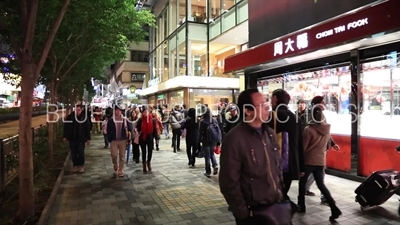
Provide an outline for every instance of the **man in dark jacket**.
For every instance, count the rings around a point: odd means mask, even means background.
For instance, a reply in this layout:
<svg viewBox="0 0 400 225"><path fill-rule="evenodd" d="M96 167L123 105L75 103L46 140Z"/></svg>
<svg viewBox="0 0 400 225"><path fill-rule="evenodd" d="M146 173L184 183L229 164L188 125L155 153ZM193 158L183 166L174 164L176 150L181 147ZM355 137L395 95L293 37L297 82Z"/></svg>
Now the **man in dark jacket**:
<svg viewBox="0 0 400 225"><path fill-rule="evenodd" d="M233 105L229 107L229 118L225 118L225 122L224 129L225 134L226 134L238 124L240 120L239 119L238 111L237 106Z"/></svg>
<svg viewBox="0 0 400 225"><path fill-rule="evenodd" d="M275 138L275 133L264 121L268 120L269 114L269 106L265 100L265 97L256 89L248 89L239 94L238 100L238 107L240 111L240 122L225 137L223 141L222 146L220 161L221 168L219 178L219 183L221 192L228 203L229 209L233 214L238 225L269 224L251 213L264 205L272 205L276 203L281 202L284 198L282 183L282 174L280 166L281 156ZM292 215L283 215L289 217Z"/></svg>
<svg viewBox="0 0 400 225"><path fill-rule="evenodd" d="M277 129L274 131L278 134L282 132L283 133L287 133L288 148L286 149L282 149L282 156L287 155L287 162L283 162L282 166L283 171L284 183L284 193L289 200L287 194L291 186L292 180L297 180L304 175L304 164L303 149L301 139L300 124L297 120L296 115L288 109L288 104L290 100L290 96L285 90L281 89L277 89L273 91L271 100L272 108L271 118L268 122L268 125L272 128ZM286 150L289 152L284 152Z"/></svg>
<svg viewBox="0 0 400 225"><path fill-rule="evenodd" d="M84 173L84 167L85 159L84 155L85 143L89 146L91 138L90 119L84 111L82 105L76 105L73 113L69 114L64 122L64 131L63 138L64 142L69 142L69 145L71 153L71 157L73 164L73 172L77 172Z"/></svg>
<svg viewBox="0 0 400 225"><path fill-rule="evenodd" d="M310 113L309 109L307 107L306 101L302 99L299 99L297 103L297 111L295 111L295 113L297 117L298 123L299 121L301 128L301 132L307 126L311 116Z"/></svg>
<svg viewBox="0 0 400 225"><path fill-rule="evenodd" d="M198 142L199 126L197 122L196 114L196 110L193 108L189 108L188 111L188 117L186 118L186 122L184 123L184 127L186 130L186 148L188 159L188 165L193 167L195 166L196 158L196 154L198 147Z"/></svg>
<svg viewBox="0 0 400 225"><path fill-rule="evenodd" d="M212 117L211 110L206 106L202 111L204 112L201 119L199 123L199 133L198 140L201 144L202 153L203 153L205 161L205 170L204 175L210 179L211 173L211 165L213 169L213 175L218 175L218 165L217 161L215 157L214 150L215 146L221 141L221 136L220 129L218 125L218 121ZM216 127L216 131L220 133L217 141L210 140L210 137L209 137L212 126Z"/></svg>

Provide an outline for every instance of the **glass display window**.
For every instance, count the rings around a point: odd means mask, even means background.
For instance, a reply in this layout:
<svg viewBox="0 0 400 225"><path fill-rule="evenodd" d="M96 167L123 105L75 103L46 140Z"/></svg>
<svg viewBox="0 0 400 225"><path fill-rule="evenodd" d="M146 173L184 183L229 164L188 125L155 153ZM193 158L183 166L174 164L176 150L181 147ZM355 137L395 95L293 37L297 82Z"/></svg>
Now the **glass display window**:
<svg viewBox="0 0 400 225"><path fill-rule="evenodd" d="M180 91L178 91L170 92L169 97L169 104L170 108L172 108L177 105L181 105L184 104L184 91L182 90Z"/></svg>
<svg viewBox="0 0 400 225"><path fill-rule="evenodd" d="M221 90L199 89L190 89L189 92L190 107L195 108L199 105L205 105L209 107L213 115L218 115L219 110L219 106L223 103L232 103L233 101L233 91L231 90ZM200 107L197 107L198 108L200 109Z"/></svg>
<svg viewBox="0 0 400 225"><path fill-rule="evenodd" d="M290 94L291 98L288 106L291 111L296 112L297 108L297 101L301 99L307 101L307 107L311 108L311 100L316 96L324 96L326 106L325 115L327 119L327 122L331 124L331 133L350 135L351 133L351 116L349 111L350 97L350 75L349 64L343 64L322 68L318 68L310 70L293 73L282 74L273 78L258 81L258 88L266 97L268 100L271 96L273 91L280 88L284 89Z"/></svg>
<svg viewBox="0 0 400 225"><path fill-rule="evenodd" d="M360 136L383 138L390 139L400 139L400 77L399 54L397 53L391 53L386 56L375 59L368 60L362 64L361 83L361 92L359 96L362 102L362 112L360 118Z"/></svg>
<svg viewBox="0 0 400 225"><path fill-rule="evenodd" d="M150 96L148 100L148 104L151 106L157 105L156 104L156 97L154 96Z"/></svg>

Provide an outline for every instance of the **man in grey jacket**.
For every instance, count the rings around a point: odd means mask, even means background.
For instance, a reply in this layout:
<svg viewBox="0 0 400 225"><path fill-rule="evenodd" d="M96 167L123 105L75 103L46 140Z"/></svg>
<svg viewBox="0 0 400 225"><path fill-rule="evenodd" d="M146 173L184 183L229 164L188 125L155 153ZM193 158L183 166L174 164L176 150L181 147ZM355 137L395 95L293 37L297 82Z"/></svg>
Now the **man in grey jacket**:
<svg viewBox="0 0 400 225"><path fill-rule="evenodd" d="M172 130L173 137L172 138L172 144L173 152L175 153L178 151L180 151L180 137L182 134L182 126L184 122L185 119L182 114L179 110L179 106L175 106L171 111L170 115L169 120Z"/></svg>
<svg viewBox="0 0 400 225"><path fill-rule="evenodd" d="M264 122L268 120L269 116L269 106L264 97L257 89L248 89L240 93L238 100L238 107L240 114L241 121L223 139L220 161L221 168L219 178L220 190L227 202L230 210L233 214L238 225L269 224L252 213L260 207L271 205L280 202L284 199L282 171L280 167L281 155L276 140L275 132ZM289 219L292 215L287 215Z"/></svg>

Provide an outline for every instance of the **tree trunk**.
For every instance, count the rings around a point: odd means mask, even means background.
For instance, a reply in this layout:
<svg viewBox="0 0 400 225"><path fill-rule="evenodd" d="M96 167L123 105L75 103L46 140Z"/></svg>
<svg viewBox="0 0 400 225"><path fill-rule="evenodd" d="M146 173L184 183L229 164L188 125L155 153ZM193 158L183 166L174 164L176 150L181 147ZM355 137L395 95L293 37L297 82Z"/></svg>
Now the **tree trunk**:
<svg viewBox="0 0 400 225"><path fill-rule="evenodd" d="M50 84L50 107L48 107L49 112L48 113L49 116L48 119L49 120L47 124L48 128L48 139L49 161L50 163L54 162L54 128L55 116L54 118L55 107L53 106L56 102L56 86L53 80Z"/></svg>
<svg viewBox="0 0 400 225"><path fill-rule="evenodd" d="M34 73L34 66L29 57L23 57L21 64L22 64L21 93L20 113L19 120L19 192L19 208L18 215L22 221L34 216L34 207L35 203L33 175L34 171L33 165L32 142L32 134L31 130L32 122L32 106L34 86L35 81L33 81Z"/></svg>

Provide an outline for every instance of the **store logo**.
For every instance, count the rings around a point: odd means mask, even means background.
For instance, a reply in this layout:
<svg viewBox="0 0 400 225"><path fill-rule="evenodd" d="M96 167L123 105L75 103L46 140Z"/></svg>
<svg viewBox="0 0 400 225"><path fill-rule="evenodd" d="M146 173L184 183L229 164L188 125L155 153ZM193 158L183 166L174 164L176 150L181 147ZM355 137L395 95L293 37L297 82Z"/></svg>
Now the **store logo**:
<svg viewBox="0 0 400 225"><path fill-rule="evenodd" d="M349 30L361 27L369 24L368 18L364 18L356 21L353 21L349 23L346 25L341 25L336 27L316 34L316 39L321 39L327 37L332 36L339 33L345 32Z"/></svg>
<svg viewBox="0 0 400 225"><path fill-rule="evenodd" d="M290 38L288 38L285 42L281 41L275 43L274 46L274 56L276 56L286 54L290 52L294 52L296 47L298 51L306 48L309 46L308 35L307 33L303 33L298 35L297 36L295 40L293 40Z"/></svg>

